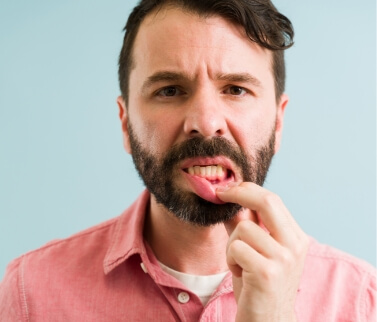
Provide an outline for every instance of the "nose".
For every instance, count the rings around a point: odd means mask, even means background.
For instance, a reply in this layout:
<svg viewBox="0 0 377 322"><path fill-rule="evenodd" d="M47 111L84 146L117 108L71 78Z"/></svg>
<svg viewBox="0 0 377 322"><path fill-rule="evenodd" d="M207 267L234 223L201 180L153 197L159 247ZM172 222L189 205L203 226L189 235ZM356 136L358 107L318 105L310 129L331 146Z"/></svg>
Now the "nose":
<svg viewBox="0 0 377 322"><path fill-rule="evenodd" d="M214 93L210 93L210 91L201 90L201 91L197 93L189 100L184 122L184 132L189 137L201 137L208 138L216 136L224 136L227 130L227 124L221 101Z"/></svg>

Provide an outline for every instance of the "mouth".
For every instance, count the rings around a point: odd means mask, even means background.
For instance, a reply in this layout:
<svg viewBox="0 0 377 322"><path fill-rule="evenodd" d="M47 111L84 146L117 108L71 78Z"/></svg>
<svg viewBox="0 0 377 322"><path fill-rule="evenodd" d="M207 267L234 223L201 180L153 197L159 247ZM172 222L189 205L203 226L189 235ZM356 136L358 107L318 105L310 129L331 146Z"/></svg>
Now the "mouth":
<svg viewBox="0 0 377 322"><path fill-rule="evenodd" d="M195 165L197 166L192 166L188 168L182 169L191 176L195 176L206 179L208 181L212 184L219 184L223 183L234 176L233 172L231 169L227 169L221 165L211 165L203 166Z"/></svg>
<svg viewBox="0 0 377 322"><path fill-rule="evenodd" d="M225 186L231 182L240 181L241 178L234 169L233 164L227 159L217 157L219 158L203 158L187 161L183 167L181 168L190 190L203 199L216 204L225 204L216 195L216 190L218 187Z"/></svg>

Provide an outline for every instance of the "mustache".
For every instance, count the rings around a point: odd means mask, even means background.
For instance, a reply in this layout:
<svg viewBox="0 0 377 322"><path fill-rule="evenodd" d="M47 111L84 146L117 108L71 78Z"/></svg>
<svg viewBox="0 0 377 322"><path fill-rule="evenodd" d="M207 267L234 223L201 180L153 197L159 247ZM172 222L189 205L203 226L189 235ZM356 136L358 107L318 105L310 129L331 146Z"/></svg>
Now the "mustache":
<svg viewBox="0 0 377 322"><path fill-rule="evenodd" d="M204 139L199 137L195 137L187 140L177 145L174 145L164 157L163 163L165 168L170 168L179 162L188 158L224 156L231 160L239 167L243 169L249 165L245 151L228 140L223 137L214 137L210 139Z"/></svg>

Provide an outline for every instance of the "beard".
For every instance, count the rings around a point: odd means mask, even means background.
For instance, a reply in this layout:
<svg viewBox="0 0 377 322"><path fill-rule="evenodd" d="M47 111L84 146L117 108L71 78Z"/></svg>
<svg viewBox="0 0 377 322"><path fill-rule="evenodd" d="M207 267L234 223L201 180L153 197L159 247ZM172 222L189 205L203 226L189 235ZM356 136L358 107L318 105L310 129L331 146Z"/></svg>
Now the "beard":
<svg viewBox="0 0 377 322"><path fill-rule="evenodd" d="M248 157L244 150L222 137L215 137L208 139L197 137L191 138L179 144L172 146L164 156L159 157L146 150L136 136L129 121L128 129L133 161L140 176L149 192L154 195L156 201L181 220L199 226L205 227L225 222L231 219L243 208L239 205L234 203L216 204L203 199L192 192L181 189L175 184L175 176L182 170L178 168L179 163L187 158L224 156L233 161L241 171L242 181L253 182L262 186L266 177L274 153L275 137L275 131L273 130L266 145L256 150L253 157Z"/></svg>

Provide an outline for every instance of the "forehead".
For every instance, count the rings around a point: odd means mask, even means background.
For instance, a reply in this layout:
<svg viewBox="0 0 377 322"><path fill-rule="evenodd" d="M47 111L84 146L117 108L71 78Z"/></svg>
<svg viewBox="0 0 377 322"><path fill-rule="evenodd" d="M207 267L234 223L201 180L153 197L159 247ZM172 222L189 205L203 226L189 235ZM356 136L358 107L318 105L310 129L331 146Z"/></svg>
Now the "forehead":
<svg viewBox="0 0 377 322"><path fill-rule="evenodd" d="M271 67L271 52L252 42L246 35L243 27L235 24L217 15L203 16L174 7L165 7L157 11L150 13L141 24L133 48L133 65L139 72L146 69L152 70L165 69L177 69L197 75L200 70L206 69L207 73L248 72L259 75L262 80L272 79Z"/></svg>
<svg viewBox="0 0 377 322"><path fill-rule="evenodd" d="M176 6L165 6L148 14L142 22L139 30L141 35L145 32L154 30L156 32L164 30L166 34L175 34L183 32L182 36L188 37L192 40L198 40L196 32L207 32L207 40L205 44L209 45L214 32L219 28L224 34L225 39L226 34L233 33L247 41L245 32L242 27L231 22L218 15L202 15L196 12L187 10Z"/></svg>

